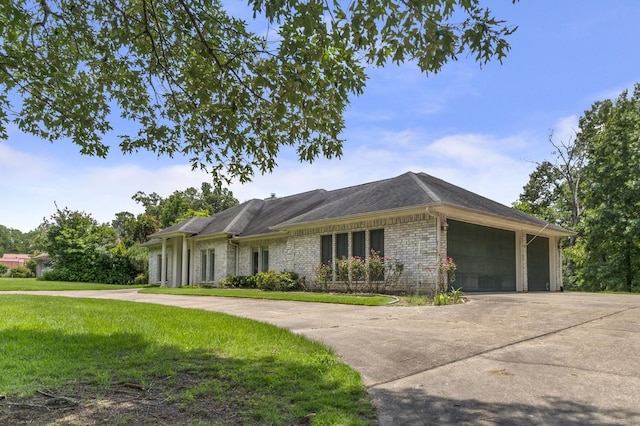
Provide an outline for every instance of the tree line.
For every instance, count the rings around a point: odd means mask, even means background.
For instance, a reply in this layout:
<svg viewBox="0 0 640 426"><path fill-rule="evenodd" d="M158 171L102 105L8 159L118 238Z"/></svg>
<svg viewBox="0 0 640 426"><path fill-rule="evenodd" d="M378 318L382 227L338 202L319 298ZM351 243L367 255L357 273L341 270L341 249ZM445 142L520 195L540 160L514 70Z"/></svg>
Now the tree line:
<svg viewBox="0 0 640 426"><path fill-rule="evenodd" d="M165 198L155 193L147 194L139 190L131 198L144 207L144 211L137 215L127 212L118 212L111 223L100 224L89 213L56 206L55 211L36 230L26 233L0 225L0 255L7 252L34 254L45 252L49 255L51 269L44 274L43 280L94 282L117 284L148 283L148 252L142 245L152 233L194 216L208 216L238 204L230 190L204 182L199 190L193 187L176 191Z"/></svg>
<svg viewBox="0 0 640 426"><path fill-rule="evenodd" d="M632 92L623 91L616 100L597 101L581 117L574 136L565 141L557 141L551 134L549 139L554 150L551 159L540 162L531 174L530 178L514 207L569 229L575 230L577 234L565 242L565 284L569 287L592 291L610 290L636 292L640 290L640 84L636 84Z"/></svg>

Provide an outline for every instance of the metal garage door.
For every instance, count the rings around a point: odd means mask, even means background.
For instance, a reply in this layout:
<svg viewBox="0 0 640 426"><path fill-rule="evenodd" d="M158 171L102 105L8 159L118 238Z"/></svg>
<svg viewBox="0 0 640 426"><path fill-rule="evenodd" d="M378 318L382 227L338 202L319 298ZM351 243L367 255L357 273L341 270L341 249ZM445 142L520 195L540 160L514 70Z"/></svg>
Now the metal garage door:
<svg viewBox="0 0 640 426"><path fill-rule="evenodd" d="M527 265L528 291L548 291L550 279L549 254L549 239L537 236L527 235Z"/></svg>
<svg viewBox="0 0 640 426"><path fill-rule="evenodd" d="M515 232L450 220L448 220L449 227L447 235L448 255L452 257L457 265L455 287L462 287L464 291L483 291L487 292L496 291L516 291L516 259Z"/></svg>

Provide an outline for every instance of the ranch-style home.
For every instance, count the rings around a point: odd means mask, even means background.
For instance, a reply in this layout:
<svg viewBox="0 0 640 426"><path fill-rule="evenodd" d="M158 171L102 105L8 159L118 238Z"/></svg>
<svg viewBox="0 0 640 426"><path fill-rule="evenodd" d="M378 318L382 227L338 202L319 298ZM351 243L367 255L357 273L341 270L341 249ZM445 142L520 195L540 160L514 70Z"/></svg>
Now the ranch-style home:
<svg viewBox="0 0 640 426"><path fill-rule="evenodd" d="M396 290L410 292L433 288L439 263L449 255L457 265L455 285L468 292L558 291L562 285L560 241L572 232L423 173L409 172L396 177L330 191L319 189L290 196L253 199L209 217L195 217L151 235L148 242L150 282L170 287L218 282L228 276L239 275L246 276L269 270L298 272L311 285L315 266L349 256L366 257L372 249L384 256L402 260L404 268Z"/></svg>

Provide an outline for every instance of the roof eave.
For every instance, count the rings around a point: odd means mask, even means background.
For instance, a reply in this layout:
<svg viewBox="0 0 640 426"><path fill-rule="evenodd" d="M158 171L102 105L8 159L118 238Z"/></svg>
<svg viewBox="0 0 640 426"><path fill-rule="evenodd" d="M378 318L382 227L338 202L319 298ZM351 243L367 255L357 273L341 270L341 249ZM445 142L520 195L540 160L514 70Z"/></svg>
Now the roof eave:
<svg viewBox="0 0 640 426"><path fill-rule="evenodd" d="M164 233L160 231L149 235L148 236L147 238L154 239L158 238L161 239L166 239L181 236L188 237L195 234L191 232L177 231L176 231Z"/></svg>
<svg viewBox="0 0 640 426"><path fill-rule="evenodd" d="M546 236L567 237L577 234L573 231L564 229L550 223L546 223L546 225L523 221L491 213L483 212L454 205L444 204L433 209L434 212L441 213L453 220L459 220L471 223L514 231L519 230L538 235Z"/></svg>
<svg viewBox="0 0 640 426"><path fill-rule="evenodd" d="M423 212L428 208L438 206L442 203L438 202L434 203L398 208L382 210L371 212L348 215L312 221L300 222L294 224L281 226L281 224L275 225L269 228L275 230L292 230L311 227L309 226L321 226L330 223L341 222L351 222L366 219L393 215L398 213Z"/></svg>
<svg viewBox="0 0 640 426"><path fill-rule="evenodd" d="M242 235L235 235L231 237L232 241L246 241L256 239L278 238L279 237L286 236L290 233L287 231L275 231L273 232L260 234Z"/></svg>
<svg viewBox="0 0 640 426"><path fill-rule="evenodd" d="M191 236L191 239L194 240L210 239L226 237L225 238L233 237L233 234L228 232L216 232L218 233L204 234L195 234Z"/></svg>

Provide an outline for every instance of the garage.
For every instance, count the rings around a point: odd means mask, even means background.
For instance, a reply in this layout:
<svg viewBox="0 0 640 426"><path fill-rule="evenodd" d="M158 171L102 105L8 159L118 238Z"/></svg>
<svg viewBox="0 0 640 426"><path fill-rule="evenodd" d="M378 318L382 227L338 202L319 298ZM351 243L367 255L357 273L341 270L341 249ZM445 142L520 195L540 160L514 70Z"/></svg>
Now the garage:
<svg viewBox="0 0 640 426"><path fill-rule="evenodd" d="M457 221L448 220L447 246L448 255L452 257L457 265L455 287L462 287L463 291L470 292L501 292L516 291L516 239L515 232Z"/></svg>

